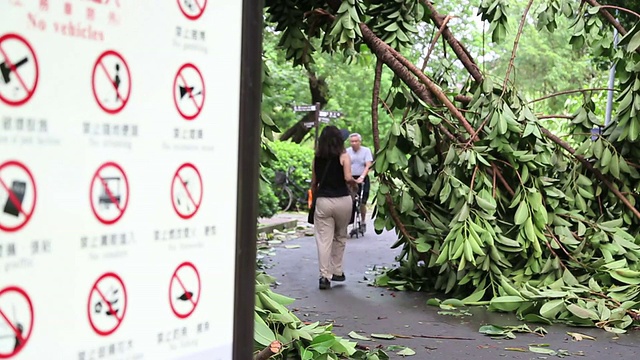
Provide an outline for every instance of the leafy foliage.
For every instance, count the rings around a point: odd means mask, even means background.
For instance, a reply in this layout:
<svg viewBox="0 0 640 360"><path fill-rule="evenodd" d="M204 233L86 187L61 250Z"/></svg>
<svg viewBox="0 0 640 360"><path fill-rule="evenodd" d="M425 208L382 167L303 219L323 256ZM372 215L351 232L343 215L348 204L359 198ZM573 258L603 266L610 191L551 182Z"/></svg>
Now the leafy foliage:
<svg viewBox="0 0 640 360"><path fill-rule="evenodd" d="M280 354L274 355L273 359L301 359L306 360L350 358L348 359L368 360L389 359L383 351L365 352L361 350L356 350L356 342L332 334L332 325L322 325L318 322L306 324L285 307L293 303L294 299L273 292L269 286L276 280L264 273L256 273L256 298L254 332L254 351L258 352L277 339L283 344L283 349Z"/></svg>
<svg viewBox="0 0 640 360"><path fill-rule="evenodd" d="M295 168L290 177L290 179L304 190L308 189L309 185L306 181L311 179L311 166L314 155L313 149L305 145L296 144L292 142L277 141L270 144L276 160L270 162L269 167L263 169L263 174L271 183L271 187L274 194L278 194L280 189L278 184L274 183L276 171L286 173L291 167ZM304 198L305 192L290 186L296 198Z"/></svg>

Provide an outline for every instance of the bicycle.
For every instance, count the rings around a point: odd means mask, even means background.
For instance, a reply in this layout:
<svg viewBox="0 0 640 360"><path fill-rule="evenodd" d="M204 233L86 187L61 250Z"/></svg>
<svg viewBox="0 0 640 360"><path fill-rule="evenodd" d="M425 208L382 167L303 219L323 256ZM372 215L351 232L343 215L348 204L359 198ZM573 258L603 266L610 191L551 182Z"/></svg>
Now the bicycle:
<svg viewBox="0 0 640 360"><path fill-rule="evenodd" d="M364 236L364 231L362 226L361 211L361 200L364 194L364 186L358 186L358 189L354 196L353 214L352 215L354 218L351 230L349 234L350 238Z"/></svg>
<svg viewBox="0 0 640 360"><path fill-rule="evenodd" d="M308 190L303 188L297 184L291 179L291 175L296 168L292 166L285 172L278 170L275 173L275 178L274 182L281 190L276 194L278 198L281 210L286 212L294 207L298 210L301 203L308 206ZM296 197L292 188L293 187L299 193L305 194L301 197ZM311 182L310 180L306 180L307 184Z"/></svg>

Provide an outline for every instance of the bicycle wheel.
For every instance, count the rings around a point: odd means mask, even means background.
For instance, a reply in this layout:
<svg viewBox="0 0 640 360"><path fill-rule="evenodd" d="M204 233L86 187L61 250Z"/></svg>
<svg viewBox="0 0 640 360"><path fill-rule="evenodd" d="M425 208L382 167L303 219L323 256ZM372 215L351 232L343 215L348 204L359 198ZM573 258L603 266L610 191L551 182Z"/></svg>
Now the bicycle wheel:
<svg viewBox="0 0 640 360"><path fill-rule="evenodd" d="M287 187L283 187L279 193L278 196L280 209L284 212L288 211L291 207L293 203L294 199L294 196L292 190Z"/></svg>

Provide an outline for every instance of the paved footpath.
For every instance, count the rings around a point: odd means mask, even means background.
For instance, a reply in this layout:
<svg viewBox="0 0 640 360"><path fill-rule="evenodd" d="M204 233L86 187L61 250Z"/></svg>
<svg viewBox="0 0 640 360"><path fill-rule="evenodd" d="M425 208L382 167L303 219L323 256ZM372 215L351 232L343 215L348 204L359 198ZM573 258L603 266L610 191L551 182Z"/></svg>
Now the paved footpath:
<svg viewBox="0 0 640 360"><path fill-rule="evenodd" d="M391 340L361 341L362 345L370 347L396 345L407 346L417 352L413 359L481 360L498 359L550 359L558 357L536 353L505 350L511 348L527 349L532 344L548 344L549 349L569 351L569 358L584 359L637 359L640 352L640 332L636 331L617 336L598 329L586 328L571 328L559 325L543 326L549 333L542 338L532 334L516 334L516 340L495 340L478 332L480 326L488 324L501 325L523 325L513 315L492 313L480 308L471 309L472 316L458 317L438 314L439 308L426 305L426 301L437 295L424 293L396 292L382 288L368 286L365 279L372 279L371 269L375 266L392 266L399 249L389 249L396 239L394 233L388 231L378 236L371 230L364 237L349 239L345 256L345 273L347 280L343 283L332 282L332 289L320 291L318 287L318 267L314 237L302 237L286 241L280 245L276 245L275 255L264 258L265 265L273 266L265 271L280 283L274 291L297 299L290 307L300 319L307 321L333 321L335 334L346 337L351 330L367 336L374 333L407 335L413 338L398 338ZM568 331L593 336L596 340L573 341ZM447 340L419 337L426 336L442 336L464 338L468 340ZM387 351L392 359L402 358L393 352ZM304 216L299 216L301 225L305 225ZM284 248L284 245L301 245L297 247ZM539 325L528 324L532 330ZM367 229L373 229L371 222Z"/></svg>

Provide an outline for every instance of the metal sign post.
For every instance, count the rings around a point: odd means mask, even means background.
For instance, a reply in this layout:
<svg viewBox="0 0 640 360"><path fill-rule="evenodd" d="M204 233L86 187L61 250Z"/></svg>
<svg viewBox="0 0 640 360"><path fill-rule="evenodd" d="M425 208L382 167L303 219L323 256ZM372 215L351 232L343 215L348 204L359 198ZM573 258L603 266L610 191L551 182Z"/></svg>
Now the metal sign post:
<svg viewBox="0 0 640 360"><path fill-rule="evenodd" d="M294 112L314 112L314 117L313 122L305 122L303 125L308 128L315 127L314 146L316 150L319 136L319 126L320 122L329 123L332 118L338 118L343 116L343 113L336 111L328 111L320 110L320 103L316 102L315 104L311 105L296 105L292 107Z"/></svg>

